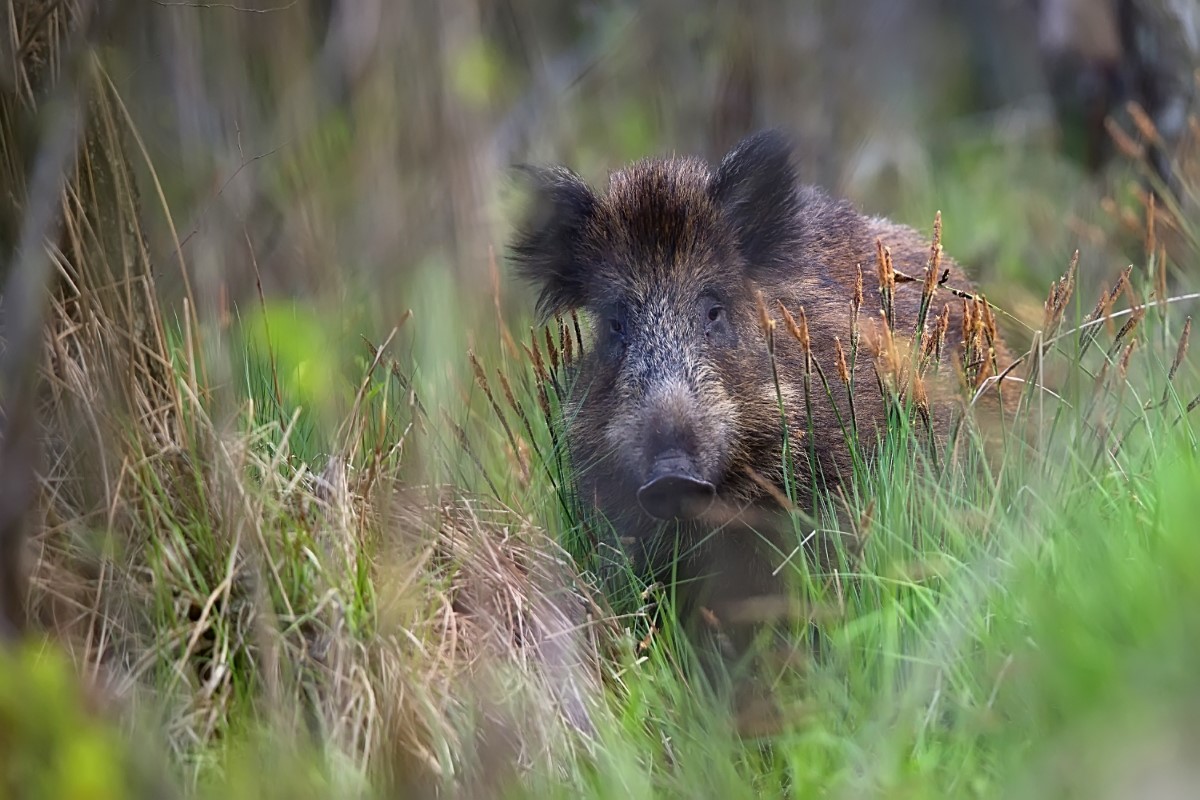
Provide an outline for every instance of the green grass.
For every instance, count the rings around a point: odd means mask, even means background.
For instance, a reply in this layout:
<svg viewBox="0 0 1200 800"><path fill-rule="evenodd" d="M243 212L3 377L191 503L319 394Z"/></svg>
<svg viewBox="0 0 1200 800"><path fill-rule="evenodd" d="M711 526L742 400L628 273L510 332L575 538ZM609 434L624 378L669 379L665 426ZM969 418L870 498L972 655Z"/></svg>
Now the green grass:
<svg viewBox="0 0 1200 800"><path fill-rule="evenodd" d="M827 660L781 696L794 710L795 728L765 744L739 741L719 715L699 703L670 663L652 657L641 666L593 751L567 780L539 778L560 796L852 796L864 793L894 797L1095 796L1114 778L1165 765L1181 781L1191 773L1184 756L1128 748L1130 727L1194 747L1188 709L1196 702L1194 642L1200 556L1194 534L1200 464L1185 438L1159 431L1163 440L1153 458L1134 468L1081 471L1047 496L1027 486L1001 501L990 518L962 514L976 504L935 499L924 514L912 513L911 488L901 467L876 485L879 512L866 569L845 579L859 584L846 595L846 616L829 630ZM916 583L895 568L924 557L928 575ZM933 548L934 530L951 544Z"/></svg>
<svg viewBox="0 0 1200 800"><path fill-rule="evenodd" d="M567 563L537 543L537 527L556 535L588 568L586 541L561 492L564 474L551 431L560 403L551 388L547 420L532 365L496 351L479 356L486 381L471 378L469 360L439 350L437 325L405 332L432 342L392 343L429 360L364 357L362 379L334 386L329 406L351 416L322 449L354 454L340 488L320 488L326 454L294 455L314 439L290 419L302 407L268 402L278 380L292 399L306 391L297 371L272 373L253 332L244 333L244 413L218 431L199 407L185 404L180 426L192 432L177 466L151 457L109 498L122 506L98 554L73 554L74 566L103 565L131 585L95 584L103 598L90 618L93 649L74 650L85 662L106 651L94 638L123 639L127 664L106 670L133 677L136 723L125 740L134 751L148 744L178 781L206 796L357 796L382 786L409 786L404 759L423 752L422 779L475 791L496 783L507 797L751 796L1026 797L1090 796L1152 769L1165 780L1186 780L1199 657L1192 647L1200 628L1200 541L1193 535L1200 502L1195 432L1184 412L1196 375L1185 365L1171 385L1165 381L1179 331L1179 315L1151 313L1141 325L1138 352L1123 376L1108 332L1081 359L1073 333L1047 362L1071 370L1055 398L1026 408L1047 422L1041 455L1012 439L988 470L969 458L935 468L898 428L872 469L860 472L849 498L854 518L867 519L861 558L843 552L835 575L804 568L796 590L819 615L823 656L774 673L774 692L786 725L767 739L738 738L729 710L698 684L671 621L655 629L638 601L576 642L593 677L577 685L593 732L582 735L556 711L556 668L532 639L514 644L514 630L547 620L537 598ZM464 492L448 506L428 494L402 513L387 505L413 457ZM46 603L62 591L50 570L72 549L53 534L43 537ZM40 660L8 663L10 687L52 668L53 648ZM37 694L9 693L0 714L19 721ZM441 404L417 403L434 368L459 365L438 377ZM172 380L183 386L195 371L182 343ZM509 379L524 419L499 388L500 371ZM56 733L68 748L84 733L65 726ZM1130 731L1163 746L1128 747ZM391 446L402 431L413 440L400 453ZM123 446L145 441L135 425Z"/></svg>

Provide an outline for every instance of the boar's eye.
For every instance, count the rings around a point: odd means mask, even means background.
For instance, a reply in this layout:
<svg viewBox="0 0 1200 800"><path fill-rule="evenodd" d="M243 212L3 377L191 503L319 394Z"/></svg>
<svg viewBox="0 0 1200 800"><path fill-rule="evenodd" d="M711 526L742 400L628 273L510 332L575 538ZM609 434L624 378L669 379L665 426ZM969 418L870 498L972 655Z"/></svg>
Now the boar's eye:
<svg viewBox="0 0 1200 800"><path fill-rule="evenodd" d="M726 321L726 310L723 304L714 296L709 295L701 298L699 304L699 310L704 327L705 335L709 336L724 330Z"/></svg>
<svg viewBox="0 0 1200 800"><path fill-rule="evenodd" d="M605 318L605 328L601 329L607 331L606 340L607 350L614 355L620 352L623 348L626 336L626 319L623 311L610 312Z"/></svg>
<svg viewBox="0 0 1200 800"><path fill-rule="evenodd" d="M726 307L715 297L709 296L702 299L699 308L705 337L711 344L729 344L731 331L729 325Z"/></svg>

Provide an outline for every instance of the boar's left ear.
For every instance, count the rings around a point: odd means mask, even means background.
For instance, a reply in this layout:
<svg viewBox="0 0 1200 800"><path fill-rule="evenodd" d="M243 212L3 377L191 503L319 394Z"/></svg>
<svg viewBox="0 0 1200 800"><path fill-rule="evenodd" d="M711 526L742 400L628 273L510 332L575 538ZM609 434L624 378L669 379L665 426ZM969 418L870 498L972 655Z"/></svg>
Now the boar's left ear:
<svg viewBox="0 0 1200 800"><path fill-rule="evenodd" d="M710 196L724 211L737 235L742 254L751 270L785 266L794 260L794 248L800 237L800 201L791 143L785 134L776 130L767 130L743 139L722 161L709 186Z"/></svg>
<svg viewBox="0 0 1200 800"><path fill-rule="evenodd" d="M522 167L533 190L533 201L524 226L511 247L511 257L520 275L540 289L537 307L538 314L544 319L582 306L586 299L587 267L581 254L583 233L596 208L596 196L583 180L565 168L538 168Z"/></svg>

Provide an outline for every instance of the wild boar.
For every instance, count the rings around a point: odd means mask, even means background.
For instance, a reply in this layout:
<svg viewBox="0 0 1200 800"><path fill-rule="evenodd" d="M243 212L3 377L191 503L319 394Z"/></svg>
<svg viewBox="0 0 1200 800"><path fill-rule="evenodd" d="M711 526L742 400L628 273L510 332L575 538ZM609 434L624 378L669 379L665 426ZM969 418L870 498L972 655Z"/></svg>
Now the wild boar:
<svg viewBox="0 0 1200 800"><path fill-rule="evenodd" d="M952 359L965 360L963 332L996 376L1010 360L958 265L939 255L936 280L924 280L934 249L912 228L863 215L817 188L798 184L789 139L772 130L739 142L715 170L702 160L688 157L639 161L611 175L606 193L599 193L564 167L534 171L536 198L530 218L510 250L519 272L540 289L538 309L545 318L578 310L590 319L593 336L579 364L564 417L579 499L611 527L613 538L647 578L708 575L743 597L771 592L769 577L778 563L743 557L753 546L727 523L738 512L775 507L785 489L784 422L792 444L793 496L801 508L812 507L813 489L833 490L852 475L851 441L856 436L867 446L888 428L888 402L880 387L896 377L876 373L880 361L866 352L885 339L874 281L879 257L889 260L894 290L890 311L896 340L913 332L928 297L923 344L951 375ZM915 401L935 439L946 436L950 399L922 389ZM856 327L863 333L862 352L851 366L845 360ZM802 320L786 335L783 307ZM780 324L769 353L763 325ZM852 374L853 405L843 380ZM869 275L864 301L861 274Z"/></svg>

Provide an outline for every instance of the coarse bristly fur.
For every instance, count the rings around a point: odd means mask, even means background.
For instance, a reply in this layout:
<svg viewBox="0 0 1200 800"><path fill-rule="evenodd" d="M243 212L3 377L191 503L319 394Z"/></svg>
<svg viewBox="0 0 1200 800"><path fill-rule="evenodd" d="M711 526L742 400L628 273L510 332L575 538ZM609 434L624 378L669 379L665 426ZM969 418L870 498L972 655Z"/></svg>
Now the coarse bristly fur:
<svg viewBox="0 0 1200 800"><path fill-rule="evenodd" d="M776 336L777 389L763 332L758 292L767 309L805 310L813 359L835 383L836 337L847 344L851 336L851 303L860 272L874 276L878 241L889 248L895 269L918 278L925 275L931 244L913 229L858 213L851 204L797 182L789 139L770 130L742 141L714 169L696 158L649 159L612 173L606 193L598 193L566 168L534 170L535 208L511 252L520 274L540 288L539 310L546 317L582 309L593 321L594 341L580 364L566 413L568 441L580 499L608 524L624 552L646 576L660 577L670 568L677 577L717 572L717 583L740 582L740 595L769 592L770 565L742 568L750 541L708 517L684 522L658 520L640 508L636 493L663 449L686 454L698 476L716 487L716 508L734 512L773 506L784 484L779 394L795 441L795 496L802 508L812 508L811 485L833 488L851 475L852 455L836 410L847 421L850 409L843 386L831 399L812 376L808 404L803 386L806 360L801 343L790 336ZM865 441L886 429L887 409L871 357L861 352L853 371L858 437ZM939 269L949 271L928 314L929 327L948 304L949 326L940 361L947 367L962 354L963 302L946 289L970 290L962 271L946 257ZM894 330L910 335L919 318L923 288L920 279L895 285ZM929 425L936 439L945 437L950 399L933 396ZM861 307L864 330L878 322L878 305L868 300ZM994 341L997 371L1010 361L1000 341ZM814 477L807 455L811 449L818 468Z"/></svg>

